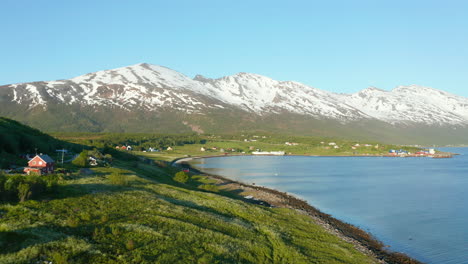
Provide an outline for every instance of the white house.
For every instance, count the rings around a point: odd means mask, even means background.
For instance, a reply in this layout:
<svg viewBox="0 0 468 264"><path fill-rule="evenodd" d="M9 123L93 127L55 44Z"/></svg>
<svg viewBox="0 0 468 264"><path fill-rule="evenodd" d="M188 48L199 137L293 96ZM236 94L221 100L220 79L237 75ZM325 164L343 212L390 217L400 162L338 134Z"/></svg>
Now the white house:
<svg viewBox="0 0 468 264"><path fill-rule="evenodd" d="M89 165L93 166L97 166L98 164L97 159L94 157L90 156L89 158L88 156Z"/></svg>

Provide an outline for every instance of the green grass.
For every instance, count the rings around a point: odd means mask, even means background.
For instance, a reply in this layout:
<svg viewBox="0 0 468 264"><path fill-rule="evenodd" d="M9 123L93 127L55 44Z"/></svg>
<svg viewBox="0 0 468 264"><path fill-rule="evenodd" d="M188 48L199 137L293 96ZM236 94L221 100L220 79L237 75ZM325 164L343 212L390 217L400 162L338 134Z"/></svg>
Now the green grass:
<svg viewBox="0 0 468 264"><path fill-rule="evenodd" d="M174 168L163 168L141 162L127 161L116 161L113 168L93 168L94 173L90 175L72 174L60 182L55 195L42 200L30 200L22 203L0 204L0 263L34 263L47 260L56 263L372 263L371 259L355 250L353 246L328 233L308 216L294 210L281 208L271 208L250 204L236 198L234 194L228 196L223 192L215 193L215 182L204 176L194 175L187 184L179 184L172 179ZM114 184L111 175L119 175L125 179L125 184Z"/></svg>
<svg viewBox="0 0 468 264"><path fill-rule="evenodd" d="M284 151L289 155L309 155L332 156L340 156L359 155L363 156L370 155L381 155L388 154L390 149L404 149L414 153L420 148L410 147L405 147L396 145L380 144L373 142L323 139L317 139L304 142L296 146L288 146L282 143L272 141L268 139L259 139L255 142L245 142L241 140L212 139L208 140L206 144L188 144L181 146L175 146L172 151L152 152L134 152L140 155L152 159L159 159L169 161L189 155L194 156L212 156L223 155L227 153L230 155L236 155L249 154L253 151L249 147L253 147L254 150L259 149L263 151ZM339 147L338 150L327 144L334 141ZM361 146L353 148L358 142ZM227 149L236 149L235 153ZM201 151L202 146L207 151ZM212 150L214 146L218 150ZM366 147L365 144L373 145ZM224 151L219 150L224 149Z"/></svg>

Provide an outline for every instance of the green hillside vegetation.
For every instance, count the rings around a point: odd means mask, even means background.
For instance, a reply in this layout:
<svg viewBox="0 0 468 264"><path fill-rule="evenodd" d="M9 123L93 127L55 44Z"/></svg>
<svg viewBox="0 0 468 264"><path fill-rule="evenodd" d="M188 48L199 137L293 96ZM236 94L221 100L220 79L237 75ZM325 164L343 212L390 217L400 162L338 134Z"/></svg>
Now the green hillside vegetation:
<svg viewBox="0 0 468 264"><path fill-rule="evenodd" d="M33 153L55 153L55 150L64 148L69 149L79 149L80 146L59 140L38 130L20 123L16 121L2 117L0 117L0 168L6 169L12 165L22 166L26 166L26 160L18 158L20 154Z"/></svg>
<svg viewBox="0 0 468 264"><path fill-rule="evenodd" d="M468 126L452 126L424 125L410 122L397 126L376 120L361 120L344 123L330 119L317 119L310 116L290 113L283 113L267 114L260 116L238 109L218 109L201 113L188 114L168 108L161 109L156 113L151 113L144 111L129 111L119 108L97 107L86 107L79 104L66 105L56 104L50 104L47 108L37 107L30 109L26 106L4 101L0 110L0 115L15 119L48 132L141 133L205 133L223 134L228 133L244 133L256 131L267 133L273 131L283 134L326 137L337 137L349 139L372 140L385 143L438 145L457 144L466 144L468 140Z"/></svg>
<svg viewBox="0 0 468 264"><path fill-rule="evenodd" d="M207 179L201 176L193 177L185 184L172 180L176 170L171 167L164 168L144 162L114 161L114 167L93 168L85 173L76 172L62 178L59 182L55 192L39 199L16 203L0 203L0 263L35 263L39 261L51 261L55 263L312 263L372 263L371 259L355 250L353 246L328 233L308 216L292 209L272 208L246 203L232 193L206 191L206 185L211 185Z"/></svg>
<svg viewBox="0 0 468 264"><path fill-rule="evenodd" d="M33 143L48 139L52 146L48 150L53 152L66 138L76 144L87 144L87 150L82 151L74 160L91 155L106 161L97 166L68 163L64 164L65 173L45 176L0 175L0 263L213 263L376 263L376 260L356 250L354 246L331 234L301 210L264 206L248 202L241 195L241 190L227 189L211 177L182 172L166 161L189 154L194 155L200 152L200 148L215 145L219 148L236 148L235 152L248 149L253 144L264 150L280 150L287 147L292 147L296 153L317 152L329 153L321 140L332 140L308 137L294 138L278 135L199 135L113 134L62 134L56 139L7 119L3 132L7 135L13 134L13 129L22 128L25 136L30 137ZM116 150L114 145L131 144L143 148L150 146L163 148L173 145L174 151L150 152L133 152ZM349 147L356 142L336 139L335 143ZM298 146L283 146L286 140L298 142ZM10 146L20 146L12 136ZM220 154L219 149L202 153ZM390 263L418 263L405 261L394 261ZM3 153L17 153L12 151L7 152L2 148ZM15 150L21 152L24 148L19 147ZM143 155L152 156L148 160Z"/></svg>
<svg viewBox="0 0 468 264"><path fill-rule="evenodd" d="M135 148L134 150L141 150L151 148L162 148L170 146L182 146L186 144L200 144L206 141L196 134L192 133L180 134L171 134L137 133L68 133L62 132L60 133L52 133L52 135L63 140L80 144L102 148L106 147L125 146L129 145Z"/></svg>

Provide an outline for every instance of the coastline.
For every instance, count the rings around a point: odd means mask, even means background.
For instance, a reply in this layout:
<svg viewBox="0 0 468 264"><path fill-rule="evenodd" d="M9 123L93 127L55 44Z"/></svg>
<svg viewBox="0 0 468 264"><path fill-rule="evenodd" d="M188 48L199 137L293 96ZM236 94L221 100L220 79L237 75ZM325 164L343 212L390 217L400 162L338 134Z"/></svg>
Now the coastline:
<svg viewBox="0 0 468 264"><path fill-rule="evenodd" d="M314 222L322 227L330 233L353 245L356 249L365 254L374 258L377 262L393 264L401 263L416 264L421 262L404 254L388 250L384 244L365 231L351 224L339 220L328 214L322 212L304 200L298 198L291 194L274 189L236 181L225 177L204 172L191 166L187 161L197 159L236 156L240 155L219 155L215 156L208 156L186 157L174 159L171 163L172 166L177 166L185 169L189 169L192 173L201 174L216 180L218 185L223 185L229 190L241 189L243 193L247 193L252 195L244 196L244 201L270 207L276 207L293 209L308 215L314 220ZM382 156L360 156L363 157L384 157ZM309 155L290 155L293 156L311 156ZM346 156L337 156L340 157L348 157Z"/></svg>

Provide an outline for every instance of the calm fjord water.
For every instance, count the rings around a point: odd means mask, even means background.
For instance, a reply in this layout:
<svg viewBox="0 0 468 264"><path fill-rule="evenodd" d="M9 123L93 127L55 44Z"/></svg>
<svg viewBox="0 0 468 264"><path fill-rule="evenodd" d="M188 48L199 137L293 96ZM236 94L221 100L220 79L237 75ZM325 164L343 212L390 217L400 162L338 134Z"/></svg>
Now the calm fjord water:
<svg viewBox="0 0 468 264"><path fill-rule="evenodd" d="M468 263L468 148L451 148L443 150L463 154L450 159L411 158L355 157L309 157L287 156L281 157L249 156L214 158L198 160L193 165L201 170L248 183L253 183L287 192L306 200L312 205L324 212L328 213L339 219L353 224L371 233L395 251L402 252L428 263Z"/></svg>

